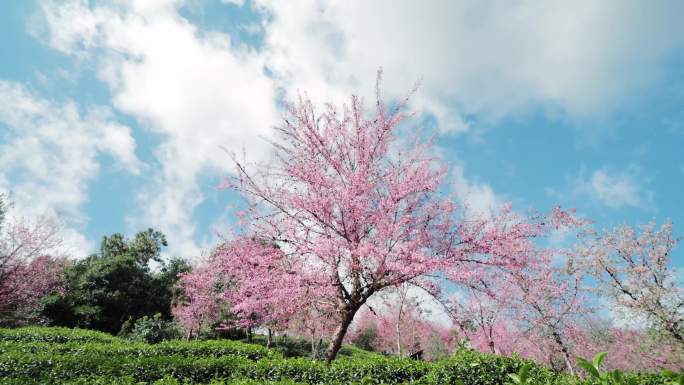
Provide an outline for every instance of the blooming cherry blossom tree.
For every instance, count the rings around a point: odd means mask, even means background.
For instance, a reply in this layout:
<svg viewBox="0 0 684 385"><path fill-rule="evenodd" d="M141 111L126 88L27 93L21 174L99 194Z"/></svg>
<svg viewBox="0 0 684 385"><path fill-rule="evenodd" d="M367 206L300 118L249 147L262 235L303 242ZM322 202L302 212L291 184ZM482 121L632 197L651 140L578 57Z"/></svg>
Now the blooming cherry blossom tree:
<svg viewBox="0 0 684 385"><path fill-rule="evenodd" d="M5 318L9 317L20 309L27 311L37 306L40 300L47 294L64 290L63 281L63 270L67 263L66 259L59 256L57 250L61 243L58 233L58 229L54 222L46 218L40 218L34 221L22 219L3 224L0 234L0 317Z"/></svg>
<svg viewBox="0 0 684 385"><path fill-rule="evenodd" d="M230 310L236 318L231 325L249 328L261 326L270 329L285 330L291 321L310 309L309 303L315 303L317 296L317 288L322 285L316 281L317 277L309 276L300 264L300 260L288 258L282 250L272 243L254 238L242 237L223 244L216 249L211 264L211 269L221 276L223 286L220 295L230 306Z"/></svg>
<svg viewBox="0 0 684 385"><path fill-rule="evenodd" d="M549 268L532 274L514 274L513 281L518 289L517 294L513 297L518 303L513 306L517 310L518 318L527 329L538 336L547 338L561 355L569 372L574 374L572 349L571 344L573 334L579 326L581 318L591 310L584 305L588 302L583 292L581 276L572 274L564 274L556 269Z"/></svg>
<svg viewBox="0 0 684 385"><path fill-rule="evenodd" d="M498 343L503 335L508 336L509 334L506 329L500 330L504 325L503 319L511 314L506 314L507 296L493 296L488 293L476 290L470 288L463 299L461 295L454 295L445 303L447 311L454 323L458 326L461 333L470 343L473 346L480 349L484 348L492 353L500 353L498 347Z"/></svg>
<svg viewBox="0 0 684 385"><path fill-rule="evenodd" d="M316 300L329 306L337 322L327 360L333 360L357 311L374 295L407 282L418 280L438 271L458 284L473 279L482 266L495 265L515 270L525 266L536 237L544 235L562 217L560 209L549 216L526 217L515 213L508 206L490 218L468 219L459 216L453 201L441 193L441 182L448 170L435 160L431 145L403 131L405 147L396 141L405 114L406 98L388 110L378 94L373 113L365 112L360 98L352 97L350 105L339 110L328 104L320 113L310 100L301 98L296 105L291 106L283 125L277 129L282 140L273 143L273 162L253 165L235 159L236 174L226 185L241 192L250 202L243 221L249 235L280 247L279 253L255 254L257 259L276 259L292 273L291 277L276 275L283 282L253 277L248 283L251 303L257 305L274 296L315 295Z"/></svg>
<svg viewBox="0 0 684 385"><path fill-rule="evenodd" d="M667 222L658 229L654 223L642 226L640 232L629 226L624 226L611 230L591 234L586 242L579 248L577 261L596 279L598 292L608 297L620 309L629 314L645 317L660 327L680 344L684 344L684 286L676 271L671 265L672 252L679 240L672 235L672 222Z"/></svg>
<svg viewBox="0 0 684 385"><path fill-rule="evenodd" d="M224 304L219 295L220 291L220 283L216 273L209 265L203 264L199 264L189 272L181 274L179 284L183 291L183 295L181 299L172 309L172 313L177 321L186 331L188 339L192 338L193 334L198 335L205 325L219 320L221 308Z"/></svg>

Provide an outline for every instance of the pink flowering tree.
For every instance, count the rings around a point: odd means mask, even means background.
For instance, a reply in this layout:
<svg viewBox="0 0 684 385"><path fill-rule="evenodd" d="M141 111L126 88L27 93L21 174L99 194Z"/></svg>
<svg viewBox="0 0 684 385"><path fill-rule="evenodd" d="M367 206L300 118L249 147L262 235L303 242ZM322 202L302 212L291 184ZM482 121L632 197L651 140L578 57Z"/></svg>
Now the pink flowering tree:
<svg viewBox="0 0 684 385"><path fill-rule="evenodd" d="M430 360L441 358L449 354L454 347L455 339L451 329L437 324L428 320L425 313L414 298L408 298L401 306L399 301L389 303L389 308L362 310L356 320L353 330L350 334L350 342L359 344L363 347L403 357L414 356Z"/></svg>
<svg viewBox="0 0 684 385"><path fill-rule="evenodd" d="M385 299L381 314L377 316L378 322L378 345L383 351L392 353L401 357L414 354L421 349L421 343L429 334L429 328L419 302L415 297L409 296L409 291L410 287L406 282L390 292L391 296L389 296Z"/></svg>
<svg viewBox="0 0 684 385"><path fill-rule="evenodd" d="M580 320L591 311L586 305L586 291L582 284L583 276L570 265L563 269L554 265L554 257L569 253L562 250L529 249L524 269L514 269L498 266L488 266L466 284L468 289L452 297L446 304L449 314L475 348L501 354L510 354L515 351L542 360L560 358L566 371L573 372L575 337ZM582 226L583 222L569 219L568 226L574 227ZM549 362L555 367L556 362Z"/></svg>
<svg viewBox="0 0 684 385"><path fill-rule="evenodd" d="M573 342L584 317L591 312L588 303L587 293L583 285L583 278L580 272L575 270L571 271L553 267L551 259L547 259L534 269L529 269L511 274L508 278L510 287L515 287L515 291L510 294L511 307L515 313L517 320L528 334L534 334L536 338L542 338L546 340L544 346L549 346L548 357L552 357L555 353L560 355L569 373L574 373L574 365Z"/></svg>
<svg viewBox="0 0 684 385"><path fill-rule="evenodd" d="M177 322L185 329L187 339L197 336L206 325L214 323L220 319L221 309L227 305L224 302L220 297L221 283L216 271L206 264L199 264L189 272L180 275L179 285L183 293L180 299L172 309L172 313Z"/></svg>
<svg viewBox="0 0 684 385"><path fill-rule="evenodd" d="M264 256L257 253L255 259L277 259L292 274L280 276L275 280L253 276L248 282L250 299L247 303L258 307L272 297L285 296L292 298L313 295L316 301L328 306L336 323L327 359L334 359L357 312L372 296L407 282L412 282L440 271L456 283L471 280L482 266L495 265L515 270L526 267L529 250L535 248L534 239L547 233L561 212L554 212L551 217L518 215L508 207L491 218L468 220L459 215L452 200L439 193L447 168L437 163L430 143L424 143L408 132L403 132L405 146L396 141L400 124L408 115L403 111L408 100L403 100L390 110L381 100L379 94L372 112L364 110L359 97L352 97L350 105L339 110L330 105L319 111L310 100L301 99L289 109L289 114L278 129L280 140L273 143L273 162L253 165L235 159L236 175L226 184L242 193L250 203L243 220L247 233L262 241L278 245L280 252ZM281 286L280 278L291 283Z"/></svg>
<svg viewBox="0 0 684 385"><path fill-rule="evenodd" d="M469 341L470 345L479 350L488 351L492 353L500 353L499 342L509 335L508 331L504 326L504 321L511 313L507 314L507 295L496 296L492 293L476 290L471 288L462 294L455 294L445 303L447 311L452 320L458 327L463 337Z"/></svg>
<svg viewBox="0 0 684 385"><path fill-rule="evenodd" d="M322 348L323 340L328 339L332 334L337 320L333 318L333 314L326 308L315 302L310 302L302 307L289 319L287 331L297 335L309 338L311 345L311 357L317 358Z"/></svg>
<svg viewBox="0 0 684 385"><path fill-rule="evenodd" d="M656 372L666 368L677 371L684 367L684 346L677 344L665 343L649 334L648 331L630 328L613 326L611 320L591 317L587 318L574 337L574 352L576 356L585 357L592 357L599 352L608 352L605 362L606 369L614 370L631 371L629 370Z"/></svg>
<svg viewBox="0 0 684 385"><path fill-rule="evenodd" d="M48 294L65 290L63 272L68 262L65 258L57 256L61 240L58 236L58 229L54 222L43 217L35 221L19 220L2 224L0 231L0 318L12 319L19 313L32 313L39 304L41 299Z"/></svg>
<svg viewBox="0 0 684 385"><path fill-rule="evenodd" d="M227 322L225 326L234 326L243 327L249 330L255 327L263 327L268 330L269 340L273 330L286 330L295 319L301 320L307 315L313 315L318 311L324 312L325 303L317 300L319 296L318 288L323 286L315 276L310 276L302 266L300 260L287 257L287 254L273 243L262 239L241 237L220 245L214 252L211 268L222 276L223 288L220 295L230 306L230 310L235 319Z"/></svg>
<svg viewBox="0 0 684 385"><path fill-rule="evenodd" d="M667 222L658 229L654 222L640 227L640 231L629 226L623 226L615 229L591 234L586 241L579 247L577 260L586 271L595 278L597 291L606 297L629 317L639 316L646 319L659 327L673 338L679 345L684 345L684 285L676 271L671 265L672 253L679 239L673 236L671 222Z"/></svg>

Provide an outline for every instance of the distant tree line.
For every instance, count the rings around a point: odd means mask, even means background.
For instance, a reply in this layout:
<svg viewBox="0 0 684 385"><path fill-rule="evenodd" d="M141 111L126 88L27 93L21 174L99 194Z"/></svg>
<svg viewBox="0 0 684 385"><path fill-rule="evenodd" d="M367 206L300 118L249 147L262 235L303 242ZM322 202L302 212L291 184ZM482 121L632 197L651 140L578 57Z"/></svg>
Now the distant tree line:
<svg viewBox="0 0 684 385"><path fill-rule="evenodd" d="M46 219L5 221L9 204L6 196L0 194L0 326L14 326L28 324L43 324L94 329L114 334L119 334L128 320L128 329L132 329L131 322L145 317L171 321L171 308L179 292L177 285L180 274L191 270L189 263L181 258L161 259L162 248L167 247L167 240L161 232L151 229L140 232L129 239L118 233L103 237L98 252L79 260L69 259L60 252L61 241L55 223Z"/></svg>

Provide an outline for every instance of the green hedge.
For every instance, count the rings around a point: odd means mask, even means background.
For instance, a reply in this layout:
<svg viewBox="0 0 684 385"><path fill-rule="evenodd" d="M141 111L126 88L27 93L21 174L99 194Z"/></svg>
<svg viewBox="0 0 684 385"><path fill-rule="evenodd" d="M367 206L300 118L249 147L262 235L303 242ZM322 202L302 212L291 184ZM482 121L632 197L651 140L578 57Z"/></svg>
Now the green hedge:
<svg viewBox="0 0 684 385"><path fill-rule="evenodd" d="M206 383L218 378L246 378L277 381L289 380L313 384L350 383L361 381L367 377L381 379L384 383L395 384L417 380L426 374L429 369L428 363L397 359L388 359L374 362L344 359L335 362L330 367L323 363L304 359L265 358L258 361L253 361L246 358L232 355L217 357L191 357L176 355L161 356L75 355L68 353L59 354L51 351L21 352L13 351L0 354L0 378L28 378L39 379L41 383L61 383L65 380L87 376L116 377L130 376L136 381L151 382L169 376L190 381L192 383Z"/></svg>
<svg viewBox="0 0 684 385"><path fill-rule="evenodd" d="M238 356L254 360L266 358L278 358L282 357L279 352L255 345L226 340L218 340L214 341L168 341L151 345L138 342L128 342L118 341L104 344L91 342L68 342L55 344L44 342L26 342L0 341L0 353L19 352L33 353L38 352L54 354L67 354L71 356L95 356L108 358L132 356L139 357L170 356L197 357L218 357L228 355Z"/></svg>
<svg viewBox="0 0 684 385"><path fill-rule="evenodd" d="M529 361L467 350L460 350L453 356L433 364L429 375L421 380L426 384L450 384L455 383L459 380L469 385L479 385L502 384L509 382L508 373L517 373L524 364ZM563 378L544 366L533 364L529 375L541 384L558 384Z"/></svg>
<svg viewBox="0 0 684 385"><path fill-rule="evenodd" d="M62 328L64 327L21 327L23 328L7 329L0 328L0 341L21 342L67 343L71 342L78 343L94 342L103 344L119 341L119 339L103 332L89 330Z"/></svg>
<svg viewBox="0 0 684 385"><path fill-rule="evenodd" d="M373 355L340 358L330 365L304 358L283 358L280 353L259 346L233 341L176 341L150 345L142 343L129 343L100 333L72 330L26 328L9 331L0 330L0 384L32 385L37 384L138 384L181 385L185 384L240 385L272 384L277 385L310 384L413 384L428 385L447 384L484 385L507 384L509 373L516 372L525 364L524 360L480 353L464 350L447 359L433 363ZM530 372L534 385L577 385L577 380L565 375L558 375L541 365L533 364ZM641 375L633 374L641 385L664 385L666 380L660 375ZM92 341L91 337L103 340Z"/></svg>
<svg viewBox="0 0 684 385"><path fill-rule="evenodd" d="M593 385L593 381L587 380L580 381L576 378L566 374L557 374L545 366L526 360L484 353L468 350L462 350L457 352L451 357L432 364L430 372L415 383L428 385L439 384L456 384L460 380L466 385L479 385L508 384L509 380L508 373L517 373L526 362L531 364L530 374L533 385ZM636 377L638 385L663 385L667 383L666 379L660 374L649 374L629 373L626 377Z"/></svg>
<svg viewBox="0 0 684 385"><path fill-rule="evenodd" d="M65 385L159 385L183 385L192 384L190 382L179 380L172 377L167 377L153 382L147 383L140 382L129 376L123 377L91 376L87 376L61 381L60 384ZM227 380L219 379L206 383L206 385L306 385L288 380L284 381L270 381L247 379L233 379ZM44 381L31 378L8 378L0 380L0 384L8 385L44 384Z"/></svg>

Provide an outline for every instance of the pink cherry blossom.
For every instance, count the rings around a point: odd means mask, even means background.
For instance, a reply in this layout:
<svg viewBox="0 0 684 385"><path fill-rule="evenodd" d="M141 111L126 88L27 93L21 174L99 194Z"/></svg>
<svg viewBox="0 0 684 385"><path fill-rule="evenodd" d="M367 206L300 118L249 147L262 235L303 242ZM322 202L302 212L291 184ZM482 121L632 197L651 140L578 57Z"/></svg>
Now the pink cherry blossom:
<svg viewBox="0 0 684 385"><path fill-rule="evenodd" d="M58 233L58 229L54 222L45 218L41 218L34 221L23 219L8 223L4 223L0 233L0 316L8 316L20 309L28 311L36 307L45 295L64 291L64 267L69 263L66 259L60 256L57 250L61 243Z"/></svg>
<svg viewBox="0 0 684 385"><path fill-rule="evenodd" d="M407 98L388 110L378 93L373 111L364 110L361 99L353 95L349 104L340 110L330 105L320 110L309 100L301 98L291 106L282 126L278 128L281 140L273 142L273 161L265 164L249 164L235 159L236 175L224 184L242 193L249 203L241 219L247 238L259 241L238 241L239 247L229 246L227 261L238 261L240 269L228 265L224 268L238 279L237 290L229 300L244 322L254 317L260 323L279 323L282 315L293 314L306 302L319 304L336 323L327 361L334 359L357 312L372 296L405 283L425 279L438 272L455 283L465 284L484 276L483 267L496 266L511 270L525 269L536 246L534 240L561 225L572 224L571 215L556 208L549 217L537 214L526 216L515 213L509 205L491 217L471 218L460 215L454 202L442 193L442 181L448 169L435 158L431 142L422 142L415 134L401 133L406 136L401 143L397 141L400 125L410 114L404 112ZM264 245L278 246L269 251Z"/></svg>
<svg viewBox="0 0 684 385"><path fill-rule="evenodd" d="M654 324L659 326L681 345L684 345L684 287L675 269L671 265L672 251L680 239L673 236L671 223L667 222L658 229L654 223L642 226L640 232L629 226L623 226L616 229L589 234L588 239L578 248L577 260L585 270L596 279L595 290L605 296L628 317L644 317Z"/></svg>

